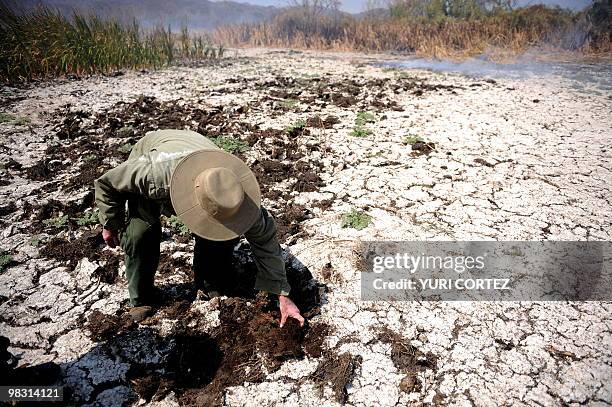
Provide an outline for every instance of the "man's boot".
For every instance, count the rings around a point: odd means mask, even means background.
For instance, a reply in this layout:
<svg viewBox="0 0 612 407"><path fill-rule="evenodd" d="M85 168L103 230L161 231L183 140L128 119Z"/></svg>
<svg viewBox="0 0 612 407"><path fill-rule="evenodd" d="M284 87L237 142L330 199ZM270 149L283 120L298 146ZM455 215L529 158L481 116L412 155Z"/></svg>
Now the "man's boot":
<svg viewBox="0 0 612 407"><path fill-rule="evenodd" d="M152 315L153 315L154 311L153 307L144 305L146 306L136 306L129 309L128 313L130 317L134 322L138 323L142 321Z"/></svg>

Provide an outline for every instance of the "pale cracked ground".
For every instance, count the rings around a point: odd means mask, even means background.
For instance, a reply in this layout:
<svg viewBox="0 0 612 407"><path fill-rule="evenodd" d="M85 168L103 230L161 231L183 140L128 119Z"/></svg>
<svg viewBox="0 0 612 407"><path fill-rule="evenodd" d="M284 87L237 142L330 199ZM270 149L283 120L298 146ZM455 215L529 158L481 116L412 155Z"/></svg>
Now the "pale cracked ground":
<svg viewBox="0 0 612 407"><path fill-rule="evenodd" d="M323 158L325 187L316 193L303 193L296 199L304 203L337 195L331 210L319 211L304 226L312 235L287 248L330 288L321 315L314 318L334 326L325 346L364 357L348 387L348 406L422 405L434 402L457 406L543 406L612 405L612 305L608 303L475 302L371 303L359 300L358 241L363 240L481 240L609 240L612 233L612 153L610 149L612 100L606 95L577 91L568 80L555 77L525 80L505 80L470 88L478 79L416 71L408 71L431 82L460 85L456 95L441 91L417 97L407 92L392 96L405 111L390 111L370 126L374 134L363 139L349 136L358 109L328 106L320 113L337 115L342 121L329 130L311 130L310 141L329 145L334 150ZM61 364L70 384L77 385L80 393L94 405L116 405L131 391L120 383L132 358L158 358L137 335L122 349L101 352L82 330L82 318L95 308L112 314L126 294L124 278L112 286L90 282L87 261L72 276L50 260L40 259L27 234L18 224L3 231L0 247L17 251L21 263L0 274L0 295L13 299L0 305L0 334L10 337L23 365L52 361ZM52 83L25 91L3 88L1 97L22 96L26 98L4 107L9 113L32 119L30 127L1 124L3 157L11 156L26 166L38 159L47 146L39 140L52 131L44 116L67 103L84 110L102 110L121 100L129 101L144 93L163 100L203 98L205 104L235 104L254 98L258 90L247 87L238 93L220 93L226 79L238 76L263 78L277 74L300 76L316 74L337 77L390 77L399 73L363 64L373 61L359 54L321 54L248 51L250 59L241 59L228 68L178 68L141 75L132 72L120 77ZM307 378L317 366L317 360L307 359L287 363L263 383L230 388L225 394L226 405L336 405L329 389L320 396L309 379L297 381L288 378ZM436 369L418 374L423 388L415 393L401 392L399 385L403 375L392 365L389 346L378 341L374 333L383 325L400 334L420 350L438 356ZM317 106L302 114L303 107L273 119L257 113L248 120L277 129L318 112ZM20 204L43 184L20 179L0 189L3 201L10 197ZM374 224L361 231L340 228L341 213L360 207L372 216ZM411 133L435 143L437 148L430 156L412 157L401 139ZM325 280L320 272L327 261L333 265L332 278ZM172 394L159 404L176 405ZM193 306L205 310L208 304L195 302Z"/></svg>

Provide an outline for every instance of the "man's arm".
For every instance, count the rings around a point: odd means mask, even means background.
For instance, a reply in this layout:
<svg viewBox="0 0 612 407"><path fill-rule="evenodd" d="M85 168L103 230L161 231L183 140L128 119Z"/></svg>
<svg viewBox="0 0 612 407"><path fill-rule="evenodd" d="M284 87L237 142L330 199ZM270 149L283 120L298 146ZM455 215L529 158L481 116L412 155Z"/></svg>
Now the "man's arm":
<svg viewBox="0 0 612 407"><path fill-rule="evenodd" d="M99 178L94 181L96 206L99 208L99 220L105 230L111 240L116 237L116 232L124 225L125 217L125 204L128 194L136 194L148 196L150 188L149 179L148 175L151 168L150 160L146 159L127 161L108 171ZM105 240L110 244L109 240L104 235Z"/></svg>
<svg viewBox="0 0 612 407"><path fill-rule="evenodd" d="M260 217L249 230L245 233L245 237L250 244L258 271L255 284L255 289L265 291L279 295L279 302L281 314L281 318L280 325L283 326L287 318L290 317L297 319L303 326L304 320L295 304L288 298L290 287L287 280L284 262L281 248L276 236L276 226L274 220L264 208L262 208Z"/></svg>

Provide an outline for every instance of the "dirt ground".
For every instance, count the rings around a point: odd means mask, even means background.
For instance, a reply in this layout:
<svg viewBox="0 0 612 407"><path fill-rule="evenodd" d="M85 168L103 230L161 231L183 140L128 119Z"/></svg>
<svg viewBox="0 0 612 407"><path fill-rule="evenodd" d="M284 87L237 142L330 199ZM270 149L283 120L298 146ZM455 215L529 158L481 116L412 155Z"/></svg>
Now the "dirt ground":
<svg viewBox="0 0 612 407"><path fill-rule="evenodd" d="M0 335L10 339L8 351L19 359L13 377L66 386L67 405L112 406L122 405L335 406L471 406L602 406L612 404L612 304L605 302L366 302L360 300L360 240L611 240L612 154L610 148L612 99L608 95L587 91L560 77L492 80L414 70L383 69L374 63L392 57L271 50L244 50L218 64L55 81L0 90L1 110L19 119L0 122L0 250L9 260L0 273ZM126 158L132 145L149 130L184 127L211 137L231 137L243 143L235 153L248 162L261 184L265 205L276 218L294 299L309 320L303 329L292 322L279 329L275 299L251 291L256 268L243 241L236 249L235 265L240 281L234 295L207 301L196 295L191 284L192 241L164 221L161 265L156 277L161 303L158 313L137 325L127 319L127 289L120 249L105 248L94 220L93 179ZM342 215L354 209L368 214L373 222L361 230L342 227Z"/></svg>

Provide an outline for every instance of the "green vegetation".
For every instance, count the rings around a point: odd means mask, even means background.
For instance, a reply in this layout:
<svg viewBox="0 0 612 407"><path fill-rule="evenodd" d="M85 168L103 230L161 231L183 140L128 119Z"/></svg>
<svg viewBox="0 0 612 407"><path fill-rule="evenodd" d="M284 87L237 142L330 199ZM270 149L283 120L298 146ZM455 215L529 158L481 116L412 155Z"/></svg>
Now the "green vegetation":
<svg viewBox="0 0 612 407"><path fill-rule="evenodd" d="M292 134L296 132L298 132L302 130L307 126L306 121L305 121L301 119L299 120L298 120L294 123L288 126L284 131L287 133Z"/></svg>
<svg viewBox="0 0 612 407"><path fill-rule="evenodd" d="M84 155L83 159L86 163L87 162L93 161L97 159L97 155L95 154L89 154L85 156Z"/></svg>
<svg viewBox="0 0 612 407"><path fill-rule="evenodd" d="M42 240L41 235L37 235L39 234L32 236L29 241L29 242L32 246L37 247L40 245Z"/></svg>
<svg viewBox="0 0 612 407"><path fill-rule="evenodd" d="M68 222L68 215L64 215L62 216L43 220L42 222L45 226L57 228L63 228L67 226Z"/></svg>
<svg viewBox="0 0 612 407"><path fill-rule="evenodd" d="M282 108L287 109L295 109L299 103L298 100L292 99L288 99L281 101L279 104Z"/></svg>
<svg viewBox="0 0 612 407"><path fill-rule="evenodd" d="M7 113L1 112L0 113L0 123L11 123L15 125L25 125L30 124L31 120L29 118L25 117L18 117Z"/></svg>
<svg viewBox="0 0 612 407"><path fill-rule="evenodd" d="M186 225L176 216L172 215L168 220L168 223L178 235L188 235L190 232Z"/></svg>
<svg viewBox="0 0 612 407"><path fill-rule="evenodd" d="M351 211L344 214L342 218L341 228L352 228L358 230L364 229L370 225L372 220L371 216L363 212L357 211L356 209L352 209Z"/></svg>
<svg viewBox="0 0 612 407"><path fill-rule="evenodd" d="M0 0L0 81L13 82L70 74L85 75L97 72L110 72L122 68L159 68L182 58L197 59L221 58L226 50L221 46L212 46L208 36L192 36L185 28L178 36L168 28L159 26L150 30L143 30L134 19L129 25L110 20L104 20L96 16L85 16L75 13L68 17L61 15L57 10L43 6L24 12L13 7L6 1Z"/></svg>
<svg viewBox="0 0 612 407"><path fill-rule="evenodd" d="M248 150L248 144L242 140L236 138L232 136L219 136L211 139L217 146L228 152L232 154L243 152Z"/></svg>
<svg viewBox="0 0 612 407"><path fill-rule="evenodd" d="M0 272L4 271L6 267L12 263L13 261L12 256L3 250L1 253L0 251Z"/></svg>
<svg viewBox="0 0 612 407"><path fill-rule="evenodd" d="M15 120L15 116L12 115L7 113L1 112L0 113L0 123L6 123Z"/></svg>
<svg viewBox="0 0 612 407"><path fill-rule="evenodd" d="M99 224L98 211L96 210L84 213L82 217L72 218L72 220L74 220L78 226L90 226Z"/></svg>
<svg viewBox="0 0 612 407"><path fill-rule="evenodd" d="M356 126L363 126L368 123L374 123L377 119L377 118L374 114L367 112L358 112L355 121Z"/></svg>
<svg viewBox="0 0 612 407"><path fill-rule="evenodd" d="M29 118L25 117L18 117L18 118L14 120L13 124L20 126L22 126L27 125L31 123L31 121Z"/></svg>
<svg viewBox="0 0 612 407"><path fill-rule="evenodd" d="M131 151L134 145L129 143L125 143L127 144L124 144L119 147L118 146L118 151L123 154L129 154Z"/></svg>
<svg viewBox="0 0 612 407"><path fill-rule="evenodd" d="M372 134L371 130L364 127L359 126L355 126L351 132L350 135L354 137L366 137Z"/></svg>
<svg viewBox="0 0 612 407"><path fill-rule="evenodd" d="M408 145L412 145L418 142L422 142L424 141L423 138L417 135L415 135L409 134L404 137L402 141L403 143Z"/></svg>

